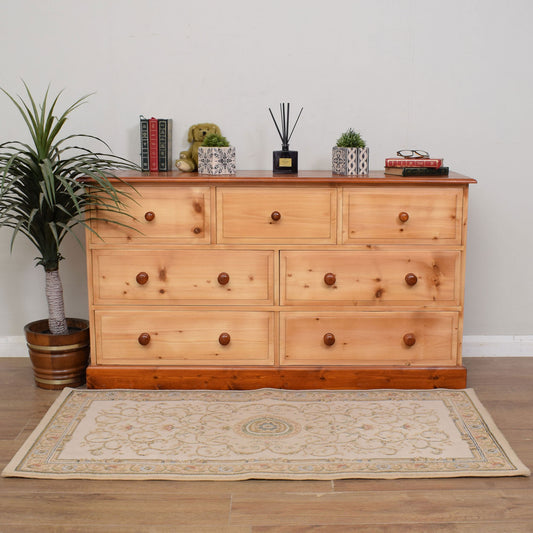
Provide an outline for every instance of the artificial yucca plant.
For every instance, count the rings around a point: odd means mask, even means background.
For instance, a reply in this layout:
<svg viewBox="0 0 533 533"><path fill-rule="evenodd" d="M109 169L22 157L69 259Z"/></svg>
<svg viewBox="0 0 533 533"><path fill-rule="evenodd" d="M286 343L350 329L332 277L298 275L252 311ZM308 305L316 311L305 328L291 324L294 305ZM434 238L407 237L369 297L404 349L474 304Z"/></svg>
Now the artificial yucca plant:
<svg viewBox="0 0 533 533"><path fill-rule="evenodd" d="M110 178L114 169L138 169L137 165L123 158L107 153L96 152L76 144L80 141L96 141L109 150L108 145L98 137L85 134L76 134L59 137L63 127L72 112L85 103L90 94L77 100L60 114L54 114L61 92L51 99L47 90L41 103L37 105L28 87L24 82L27 98L15 98L1 88L22 115L31 136L31 143L11 141L0 144L0 225L12 229L11 249L18 234L25 235L39 251L36 264L44 267L50 331L53 335L63 335L68 333L61 280L59 274L59 263L63 258L59 250L65 237L79 224L87 228L91 218L96 216L105 221L105 213L124 213L124 201L130 198L130 193L122 189L116 188ZM90 189L86 186L90 177Z"/></svg>

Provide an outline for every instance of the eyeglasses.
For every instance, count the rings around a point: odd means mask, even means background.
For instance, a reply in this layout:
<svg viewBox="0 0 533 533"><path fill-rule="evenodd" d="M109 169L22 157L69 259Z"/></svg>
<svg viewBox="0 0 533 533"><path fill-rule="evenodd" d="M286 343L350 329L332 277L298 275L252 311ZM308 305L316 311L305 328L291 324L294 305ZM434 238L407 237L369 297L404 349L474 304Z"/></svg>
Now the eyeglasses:
<svg viewBox="0 0 533 533"><path fill-rule="evenodd" d="M408 159L414 159L429 158L429 154L427 151L421 150L400 150L396 152L398 156L401 157Z"/></svg>

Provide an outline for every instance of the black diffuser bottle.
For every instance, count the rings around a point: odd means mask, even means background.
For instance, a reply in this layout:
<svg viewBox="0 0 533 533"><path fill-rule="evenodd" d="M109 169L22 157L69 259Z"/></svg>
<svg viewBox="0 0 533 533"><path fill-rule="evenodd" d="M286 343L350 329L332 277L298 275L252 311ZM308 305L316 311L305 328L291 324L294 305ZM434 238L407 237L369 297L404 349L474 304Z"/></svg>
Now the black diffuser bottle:
<svg viewBox="0 0 533 533"><path fill-rule="evenodd" d="M278 151L273 151L273 173L298 173L298 152L289 150L289 142L295 127L304 108L302 108L291 131L289 134L290 114L290 103L286 104L280 104L281 122L281 131L270 108L269 110L275 125L282 142L282 149Z"/></svg>

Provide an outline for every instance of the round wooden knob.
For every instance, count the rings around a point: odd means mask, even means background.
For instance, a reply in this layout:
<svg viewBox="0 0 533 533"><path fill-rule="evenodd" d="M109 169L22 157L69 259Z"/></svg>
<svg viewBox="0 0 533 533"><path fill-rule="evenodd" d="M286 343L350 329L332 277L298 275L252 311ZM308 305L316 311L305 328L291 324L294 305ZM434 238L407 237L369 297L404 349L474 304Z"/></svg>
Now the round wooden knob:
<svg viewBox="0 0 533 533"><path fill-rule="evenodd" d="M149 275L145 272L139 272L136 277L136 280L138 284L142 285L146 284L149 278Z"/></svg>
<svg viewBox="0 0 533 533"><path fill-rule="evenodd" d="M144 332L139 335L138 340L139 344L140 344L143 346L145 346L149 344L151 339L150 334L146 332Z"/></svg>
<svg viewBox="0 0 533 533"><path fill-rule="evenodd" d="M410 286L414 286L417 282L418 280L417 276L413 273L408 273L407 275L406 273L405 279L406 283Z"/></svg>
<svg viewBox="0 0 533 533"><path fill-rule="evenodd" d="M324 276L324 280L325 284L330 286L335 284L336 280L336 277L334 273L326 273Z"/></svg>
<svg viewBox="0 0 533 533"><path fill-rule="evenodd" d="M219 284L224 285L225 285L229 282L230 278L229 274L225 272L222 272L218 275L217 279Z"/></svg>
<svg viewBox="0 0 533 533"><path fill-rule="evenodd" d="M331 346L335 343L335 338L334 334L330 333L326 333L323 338L324 345Z"/></svg>
<svg viewBox="0 0 533 533"><path fill-rule="evenodd" d="M413 346L416 342L416 338L414 334L412 333L408 333L403 336L403 341L408 347Z"/></svg>
<svg viewBox="0 0 533 533"><path fill-rule="evenodd" d="M147 211L144 216L146 221L150 222L154 220L155 216L155 213L152 211Z"/></svg>
<svg viewBox="0 0 533 533"><path fill-rule="evenodd" d="M399 220L402 222L407 222L409 219L409 214L406 212L400 212L398 216Z"/></svg>
<svg viewBox="0 0 533 533"><path fill-rule="evenodd" d="M271 219L274 221L279 221L281 218L281 213L277 211L273 211L271 214Z"/></svg>
<svg viewBox="0 0 533 533"><path fill-rule="evenodd" d="M202 230L201 228L196 226L195 228L194 226L193 233L195 234L199 234L203 231Z"/></svg>
<svg viewBox="0 0 533 533"><path fill-rule="evenodd" d="M222 345L228 345L230 342L231 338L229 333L225 332L224 332L220 334L219 339L219 343Z"/></svg>

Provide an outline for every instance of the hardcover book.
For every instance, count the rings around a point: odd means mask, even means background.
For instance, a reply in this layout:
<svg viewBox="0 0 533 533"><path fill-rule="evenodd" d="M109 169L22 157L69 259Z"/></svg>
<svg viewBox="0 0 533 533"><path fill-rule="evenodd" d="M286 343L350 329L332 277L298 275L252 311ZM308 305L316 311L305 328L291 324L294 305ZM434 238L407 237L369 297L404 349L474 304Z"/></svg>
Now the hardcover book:
<svg viewBox="0 0 533 533"><path fill-rule="evenodd" d="M140 118L140 147L141 169L143 171L149 171L149 140L148 121L145 117L141 115Z"/></svg>
<svg viewBox="0 0 533 533"><path fill-rule="evenodd" d="M443 158L421 158L417 159L397 157L385 158L385 167L400 167L402 168L419 167L440 168L443 163Z"/></svg>
<svg viewBox="0 0 533 533"><path fill-rule="evenodd" d="M157 172L159 169L158 137L158 119L151 117L148 122L149 124L149 170L152 172Z"/></svg>
<svg viewBox="0 0 533 533"><path fill-rule="evenodd" d="M171 129L172 123L171 119L158 119L158 171L168 171L170 167L171 153Z"/></svg>

